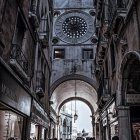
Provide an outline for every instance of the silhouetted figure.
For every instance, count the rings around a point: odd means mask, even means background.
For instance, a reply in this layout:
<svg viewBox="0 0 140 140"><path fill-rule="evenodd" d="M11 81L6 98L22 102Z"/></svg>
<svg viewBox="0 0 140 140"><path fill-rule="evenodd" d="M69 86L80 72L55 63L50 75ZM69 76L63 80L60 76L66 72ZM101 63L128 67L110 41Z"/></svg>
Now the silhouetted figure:
<svg viewBox="0 0 140 140"><path fill-rule="evenodd" d="M92 137L88 140L96 140L94 139L96 138Z"/></svg>
<svg viewBox="0 0 140 140"><path fill-rule="evenodd" d="M86 140L89 140L90 138L91 137L86 137Z"/></svg>
<svg viewBox="0 0 140 140"><path fill-rule="evenodd" d="M112 140L119 140L119 137L118 136L114 136L113 138L112 136Z"/></svg>
<svg viewBox="0 0 140 140"><path fill-rule="evenodd" d="M13 137L11 137L7 140L17 140Z"/></svg>

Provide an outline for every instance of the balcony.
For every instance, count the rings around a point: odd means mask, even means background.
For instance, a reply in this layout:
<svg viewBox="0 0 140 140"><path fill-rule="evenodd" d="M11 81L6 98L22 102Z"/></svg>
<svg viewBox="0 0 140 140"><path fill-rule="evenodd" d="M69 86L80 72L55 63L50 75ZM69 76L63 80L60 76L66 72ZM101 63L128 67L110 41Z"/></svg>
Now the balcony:
<svg viewBox="0 0 140 140"><path fill-rule="evenodd" d="M41 98L44 97L45 93L45 76L43 72L41 71L37 71L36 76L36 93L40 99Z"/></svg>
<svg viewBox="0 0 140 140"><path fill-rule="evenodd" d="M28 70L28 64L29 64L27 59L22 51L20 46L17 44L13 44L13 46L12 44L13 48L11 52L10 59L10 64L13 68L14 67L15 70L18 71L21 76L27 79L29 79L28 74L27 76Z"/></svg>

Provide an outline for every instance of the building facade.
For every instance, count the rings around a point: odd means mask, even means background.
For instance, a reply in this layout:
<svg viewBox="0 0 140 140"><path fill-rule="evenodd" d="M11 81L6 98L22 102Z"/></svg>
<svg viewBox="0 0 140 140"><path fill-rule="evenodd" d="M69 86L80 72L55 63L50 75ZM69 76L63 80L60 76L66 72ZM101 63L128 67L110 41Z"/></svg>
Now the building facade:
<svg viewBox="0 0 140 140"><path fill-rule="evenodd" d="M52 45L52 68L51 83L50 92L51 96L50 100L53 102L52 107L56 112L56 115L59 115L59 111L64 104L65 103L72 100L80 100L86 103L90 108L93 113L96 109L96 101L89 101L92 100L96 100L96 93L95 89L96 85L96 80L94 71L95 67L94 63L95 57L97 38L95 34L95 11L94 4L93 0L54 0L53 24ZM77 92L76 99L75 98L75 87L77 88ZM85 88L87 84L88 88ZM58 119L54 119L54 121ZM54 117L57 118L58 116Z"/></svg>
<svg viewBox="0 0 140 140"><path fill-rule="evenodd" d="M96 37L94 36L95 30L94 28L95 10L93 6L93 2L91 0L85 1L78 1L80 0L72 1L65 1L63 0L59 1L55 0L54 2L54 6L53 31L53 36L52 43L53 47L52 54L52 75L51 82L52 84L59 79L65 76L73 74L77 74L85 76L94 79L94 63L93 61L95 57L96 45Z"/></svg>
<svg viewBox="0 0 140 140"><path fill-rule="evenodd" d="M65 105L61 108L60 112L59 121L59 125L58 123L59 127L58 125L59 129L58 127L59 134L61 139L65 140L69 140L72 139L72 118L73 120L72 114L70 114L68 113Z"/></svg>
<svg viewBox="0 0 140 140"><path fill-rule="evenodd" d="M109 0L105 1L99 0L95 2L96 8L96 33L98 37L98 42L96 54L96 76L99 84L98 89L98 102L99 114L98 118L99 126L98 125L99 134L97 134L101 140L111 140L114 136L118 136L120 140L132 140L140 138L140 125L139 118L140 100L140 81L139 83L140 77L140 43L140 16L140 12L139 8L140 6L140 2L136 0Z"/></svg>
<svg viewBox="0 0 140 140"><path fill-rule="evenodd" d="M16 140L43 140L56 138L71 139L71 122L72 116L62 111L60 111L64 104L73 100L78 100L82 101L88 105L92 113L93 136L97 140L111 140L115 137L119 137L120 140L140 140L140 60L140 1L136 0L45 0L1 0L0 3L0 140L6 140L13 138Z"/></svg>
<svg viewBox="0 0 140 140"><path fill-rule="evenodd" d="M48 137L50 121L49 118L49 83L51 68L50 61L49 48L51 45L51 28L52 22L51 18L52 8L52 1L25 0L21 1L17 0L8 1L2 0L0 3L0 140L6 140L12 138L17 140L40 139L44 140Z"/></svg>

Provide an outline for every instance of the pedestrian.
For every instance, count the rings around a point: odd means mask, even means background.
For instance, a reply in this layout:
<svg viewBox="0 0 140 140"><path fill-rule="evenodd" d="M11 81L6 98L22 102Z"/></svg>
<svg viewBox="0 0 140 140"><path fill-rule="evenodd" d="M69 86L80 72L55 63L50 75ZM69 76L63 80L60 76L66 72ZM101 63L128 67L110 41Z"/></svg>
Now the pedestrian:
<svg viewBox="0 0 140 140"><path fill-rule="evenodd" d="M17 140L13 137L9 137L11 138L8 138L8 140Z"/></svg>
<svg viewBox="0 0 140 140"><path fill-rule="evenodd" d="M114 136L113 138L112 136L112 140L119 140L119 137L118 136Z"/></svg>

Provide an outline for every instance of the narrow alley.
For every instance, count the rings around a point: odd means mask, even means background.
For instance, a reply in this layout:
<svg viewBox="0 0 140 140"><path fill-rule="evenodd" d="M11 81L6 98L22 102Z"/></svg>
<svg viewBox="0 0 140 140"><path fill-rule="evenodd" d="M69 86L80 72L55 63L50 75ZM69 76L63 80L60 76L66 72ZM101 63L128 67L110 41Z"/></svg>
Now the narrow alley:
<svg viewBox="0 0 140 140"><path fill-rule="evenodd" d="M0 140L140 140L140 0L0 0Z"/></svg>

